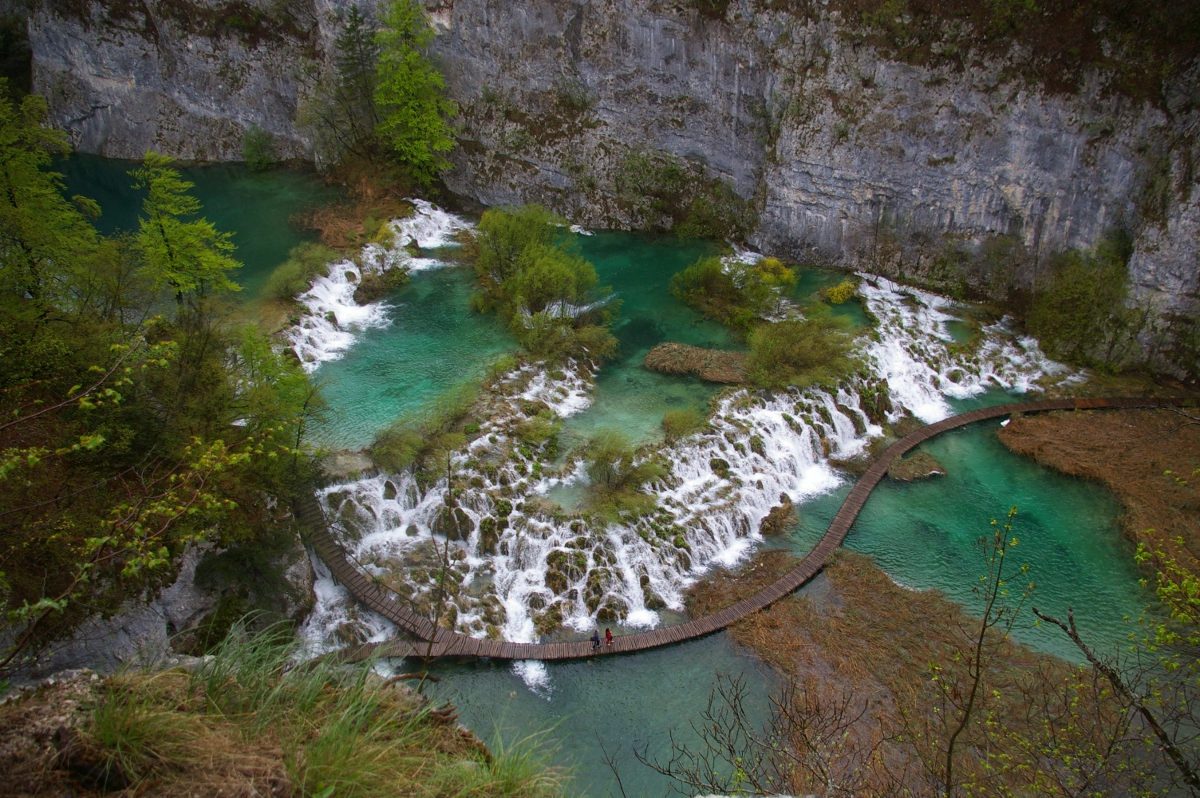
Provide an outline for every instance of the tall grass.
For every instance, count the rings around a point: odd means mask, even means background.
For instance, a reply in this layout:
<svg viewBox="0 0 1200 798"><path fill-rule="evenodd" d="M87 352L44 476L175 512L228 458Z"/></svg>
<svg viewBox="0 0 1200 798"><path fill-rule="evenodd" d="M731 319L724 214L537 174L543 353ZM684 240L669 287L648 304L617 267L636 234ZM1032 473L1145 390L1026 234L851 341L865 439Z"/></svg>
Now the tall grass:
<svg viewBox="0 0 1200 798"><path fill-rule="evenodd" d="M500 745L492 757L419 696L397 688L375 675L371 665L342 666L329 661L299 663L297 645L281 625L252 636L243 621L195 671L133 672L113 678L81 727L88 762L98 763L89 777L92 783L108 789L135 789L152 778L160 795L184 794L201 783L211 795L224 785L227 794L275 794L283 784L286 794L316 798L407 796L555 796L561 794L566 773L550 764L553 751L539 735L526 738L511 746Z"/></svg>

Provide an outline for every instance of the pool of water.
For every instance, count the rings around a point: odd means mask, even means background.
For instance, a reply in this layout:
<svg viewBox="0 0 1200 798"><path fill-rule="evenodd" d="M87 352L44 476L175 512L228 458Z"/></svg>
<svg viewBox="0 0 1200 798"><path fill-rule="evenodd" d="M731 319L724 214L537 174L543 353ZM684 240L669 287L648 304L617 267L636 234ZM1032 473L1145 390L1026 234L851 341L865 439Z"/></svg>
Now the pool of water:
<svg viewBox="0 0 1200 798"><path fill-rule="evenodd" d="M389 325L363 331L360 338L343 358L323 363L313 375L329 405L326 418L317 429L318 441L333 448L359 448L371 443L376 433L400 416L418 412L460 386L479 379L492 359L517 345L494 315L481 315L470 310L467 304L475 282L473 272L459 266L417 272L410 283L385 299Z"/></svg>
<svg viewBox="0 0 1200 798"><path fill-rule="evenodd" d="M597 376L594 403L584 412L565 420L562 437L567 446L581 443L603 428L615 428L639 444L661 437L661 419L667 410L692 408L706 413L708 401L719 387L693 378L662 375L646 370L641 363L654 344L670 341L711 348L742 349L746 346L731 335L726 327L703 318L699 313L675 299L669 289L671 277L701 257L716 254L717 248L711 242L665 237L648 237L625 233L603 232L578 237L583 256L594 263L602 285L611 285L622 305L612 330L621 345L617 357L603 366Z"/></svg>
<svg viewBox="0 0 1200 798"><path fill-rule="evenodd" d="M1118 519L1121 507L1101 485L1057 473L1008 451L997 438L998 421L986 422L946 433L920 446L946 467L947 475L910 483L885 479L872 494L846 540L846 547L869 555L900 584L917 589L937 589L973 611L983 606L973 590L983 566L977 539L990 533L992 518L1003 521L1010 507L1017 507L1013 533L1021 542L1010 551L1011 563L1030 565L1029 577L1036 585L1031 602L1049 614L1061 615L1073 605L1081 631L1102 649L1111 651L1125 641L1138 614L1154 598L1139 583L1131 544L1122 537ZM797 554L807 553L826 529L852 484L849 480L841 489L801 506L801 522L788 544ZM1035 625L1028 611L1015 636L1034 647L1072 661L1082 661L1078 650L1057 630ZM988 397L1012 402L1012 397L996 392Z"/></svg>
<svg viewBox="0 0 1200 798"><path fill-rule="evenodd" d="M316 234L302 229L291 221L294 216L342 196L340 190L327 186L313 172L288 169L253 172L241 164L220 164L207 166L179 168L183 178L196 184L192 193L202 204L202 214L221 232L231 233L236 247L235 257L244 264L233 277L244 288L238 295L242 301L255 300L273 269L285 260L291 248L316 239ZM133 178L127 173L138 166L139 162L118 160L83 154L76 154L55 164L53 169L62 172L68 195L79 194L95 200L103 213L94 223L103 234L137 230L145 191L133 189Z"/></svg>
<svg viewBox="0 0 1200 798"><path fill-rule="evenodd" d="M507 742L539 730L552 729L550 736L558 745L555 761L573 767L575 779L571 792L594 797L619 795L612 772L604 762L604 749L616 760L626 796L665 795L670 781L635 760L634 749L664 760L669 753L672 733L678 742L694 746L698 739L691 725L698 722L719 677L744 676L748 692L745 706L753 720L760 724L768 718L768 694L775 681L770 672L722 633L707 638L645 652L632 657L614 657L547 665L548 687L534 693L508 665L495 663L439 664L433 672L443 680L434 687L433 695L450 699L460 708L460 720L491 744L499 737Z"/></svg>

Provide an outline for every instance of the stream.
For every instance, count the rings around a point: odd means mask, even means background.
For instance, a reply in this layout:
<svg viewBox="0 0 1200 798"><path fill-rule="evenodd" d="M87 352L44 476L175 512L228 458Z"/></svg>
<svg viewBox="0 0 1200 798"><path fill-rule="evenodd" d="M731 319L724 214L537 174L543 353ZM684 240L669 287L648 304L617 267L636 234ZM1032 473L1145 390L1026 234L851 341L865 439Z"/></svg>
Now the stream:
<svg viewBox="0 0 1200 798"><path fill-rule="evenodd" d="M610 232L568 234L622 302L613 330L621 345L619 356L594 373L585 363L552 372L535 366L506 376L511 399L454 463L467 488L460 504L474 527L497 514L501 495L512 505L508 526L490 543L476 530L457 543L461 589L454 597L456 627L464 633L534 641L536 620L556 606L562 617L561 639L585 636L597 623L619 632L678 622L684 589L711 569L736 565L764 545L784 546L803 556L820 536L854 482L852 476L829 461L859 456L882 429L867 411L867 395L886 383L895 421L905 411L926 423L985 404L1017 401L1043 384L1083 378L1043 357L1033 341L1012 335L1001 321L975 321L972 308L880 280L862 282L861 299L836 308L864 333L858 340L867 373L837 392L810 391L761 396L647 371L640 363L652 345L667 340L712 347L743 348L724 327L704 319L669 295L670 276L701 256L718 252L711 242ZM1050 612L1073 604L1082 631L1103 646L1119 646L1148 601L1118 524L1120 507L1106 490L1010 454L995 436L998 423L983 423L942 435L922 446L947 468L947 475L914 483L885 480L867 502L845 545L871 556L898 583L912 590L938 589L970 610L978 605L971 588L981 570L977 538L1015 504L1019 559L1030 564L1038 604ZM301 299L313 311L289 339L331 405L315 441L326 448L360 448L400 415L418 413L462 385L473 383L516 344L495 319L468 310L472 273L442 260L455 232L471 222L421 203L414 217L394 223L398 243L417 239L421 257L380 246L333 268ZM666 782L633 759L633 748L666 752L671 734L687 742L719 674L748 674L753 709L764 718L773 677L724 633L632 656L567 663L438 663L436 693L458 704L463 722L489 743L552 728L556 762L574 765L577 791L606 796L614 784L602 750L615 757L628 795L662 793ZM337 195L309 174L280 170L255 175L236 165L185 169L209 218L237 242L244 302L253 302L271 270L308 237L287 223L294 214ZM411 476L378 474L324 487L319 496L355 557L417 601L430 590L406 565L428 557L445 482L422 488ZM671 471L656 487L660 507L648 520L603 524L571 514L586 493L586 477L564 455L606 427L618 429L637 444L664 449ZM141 203L124 174L128 163L78 155L60 164L69 188L101 203L101 230L133 229ZM387 622L358 608L326 577L318 582L318 606L303 632L316 652L394 633ZM522 403L540 402L563 418L558 471L513 451ZM412 281L378 303L359 308L350 297L358 270L401 261L411 267ZM667 446L659 423L668 409L713 410L712 428ZM766 543L756 529L782 492L796 503L800 519L790 534ZM1062 636L1028 624L1015 632L1023 642L1075 662L1079 654ZM803 268L792 298L801 308L815 290L845 278L841 273ZM868 309L880 323L868 336ZM564 590L546 587L562 572Z"/></svg>

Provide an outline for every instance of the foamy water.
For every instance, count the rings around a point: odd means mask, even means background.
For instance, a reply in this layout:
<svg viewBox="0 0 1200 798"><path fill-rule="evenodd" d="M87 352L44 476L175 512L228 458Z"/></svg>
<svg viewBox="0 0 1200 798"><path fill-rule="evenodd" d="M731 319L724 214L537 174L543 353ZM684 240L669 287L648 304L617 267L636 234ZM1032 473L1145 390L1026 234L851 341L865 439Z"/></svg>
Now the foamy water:
<svg viewBox="0 0 1200 798"><path fill-rule="evenodd" d="M563 417L586 409L594 386L590 367L578 363L560 372L528 366L505 377L491 417L452 465L459 515L467 520L461 539L449 540L434 530L445 511L446 479L423 489L411 474L380 474L324 488L319 497L342 539L366 568L392 584L420 612L430 615L435 584L430 578L437 551L450 552L454 587L445 622L463 634L529 643L539 639L537 623L557 614L563 627L583 634L597 627L653 628L662 622L662 610L683 611L683 591L711 568L733 566L747 558L762 540L758 526L783 496L796 504L835 489L845 478L830 462L859 457L883 426L908 414L930 423L952 414L947 398L973 396L994 385L1019 393L1037 389L1040 380L1075 378L1067 369L1045 358L1032 339L1014 337L1003 322L985 328L976 346L954 348L946 326L956 305L944 298L862 274L861 297L879 323L874 336L862 336L858 347L870 373L829 391L735 392L720 401L705 431L641 455L659 457L667 474L645 491L655 497L655 509L643 518L607 523L563 512L543 498L550 487L585 479L582 463L575 459L555 469L521 436L536 415ZM320 609L305 631L316 647L336 648L348 637L375 639L382 627L341 595L325 589L318 597ZM520 662L515 669L540 696L553 689L544 666ZM862 397L878 395L882 384L893 408L883 412ZM501 526L485 541L483 526Z"/></svg>
<svg viewBox="0 0 1200 798"><path fill-rule="evenodd" d="M287 334L305 370L311 373L323 362L341 358L363 332L369 328L388 326L387 305L382 301L361 305L355 302L354 293L364 273L381 274L392 268L401 268L413 273L446 265L436 258L414 257L405 247L413 241L420 250L434 249L454 244L453 235L471 227L465 220L437 208L426 200L410 200L416 208L412 216L387 223L391 230L391 240L385 244L373 243L366 245L357 256L329 265L327 277L318 277L307 291L297 298L307 311L298 324L289 329Z"/></svg>

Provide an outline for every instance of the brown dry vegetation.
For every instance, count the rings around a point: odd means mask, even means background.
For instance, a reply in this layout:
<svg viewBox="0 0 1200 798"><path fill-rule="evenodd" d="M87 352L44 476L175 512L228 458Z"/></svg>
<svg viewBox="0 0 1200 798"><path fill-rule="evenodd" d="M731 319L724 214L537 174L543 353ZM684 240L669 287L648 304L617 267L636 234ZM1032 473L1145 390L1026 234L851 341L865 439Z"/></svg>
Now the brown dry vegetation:
<svg viewBox="0 0 1200 798"><path fill-rule="evenodd" d="M664 342L653 347L644 359L644 366L649 370L666 374L692 374L706 381L727 384L740 384L746 380L746 353L710 349L672 342Z"/></svg>
<svg viewBox="0 0 1200 798"><path fill-rule="evenodd" d="M379 174L378 165L350 161L339 166L338 171L330 176L331 180L345 185L349 189L350 200L329 204L300 215L296 220L301 226L319 231L323 245L342 251L364 245L376 237L382 222L411 215L413 208L406 198L411 195L411 186L394 174Z"/></svg>
<svg viewBox="0 0 1200 798"><path fill-rule="evenodd" d="M1104 484L1124 505L1122 524L1126 535L1135 542L1145 543L1149 549L1168 552L1179 564L1194 574L1200 574L1200 561L1193 552L1200 551L1200 497L1194 489L1176 483L1174 477L1186 478L1200 466L1200 423L1178 412L1166 410L1077 411L1015 418L999 432L1001 441L1011 450L1057 470ZM1196 410L1186 410L1194 418Z"/></svg>
<svg viewBox="0 0 1200 798"><path fill-rule="evenodd" d="M879 795L931 793L937 776L926 768L939 757L938 691L934 675L960 692L968 686L962 656L980 623L936 591L915 592L899 587L867 557L842 549L805 593L791 596L729 628L735 640L752 649L785 679L786 686L776 699L776 728L789 733L790 756L803 765L787 767L785 787L800 794L829 788L814 776L855 780L851 791L833 790L830 794ZM1033 789L1037 795L1058 792L1044 780L1054 769L1038 768L1038 757L1067 750L1080 759L1122 737L1120 745L1139 745L1127 737L1126 714L1091 674L993 634L988 645L987 699L964 733L963 783L975 794L1002 794L1005 789ZM718 611L765 587L799 562L783 551L765 551L739 573L721 575L692 587L687 606L693 617ZM838 738L837 754L817 749ZM1060 737L1048 744L1048 729Z"/></svg>

